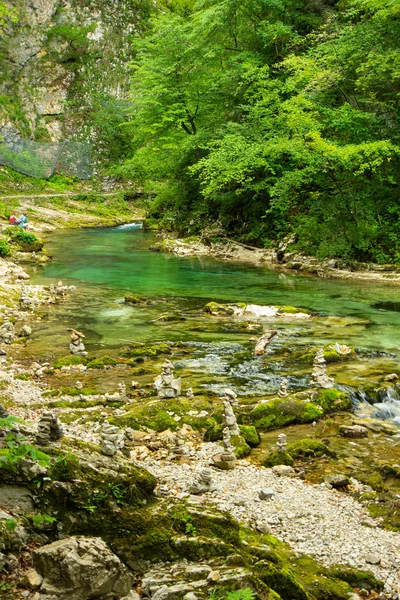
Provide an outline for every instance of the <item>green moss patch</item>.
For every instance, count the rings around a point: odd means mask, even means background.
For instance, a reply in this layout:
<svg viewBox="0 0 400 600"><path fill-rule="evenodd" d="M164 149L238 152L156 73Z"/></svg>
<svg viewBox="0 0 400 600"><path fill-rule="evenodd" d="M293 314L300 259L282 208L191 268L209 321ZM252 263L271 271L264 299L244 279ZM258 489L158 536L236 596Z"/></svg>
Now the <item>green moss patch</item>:
<svg viewBox="0 0 400 600"><path fill-rule="evenodd" d="M68 355L61 358L54 362L53 367L53 368L58 369L60 369L65 366L69 366L81 364L85 364L86 362L86 358L81 356L73 355Z"/></svg>
<svg viewBox="0 0 400 600"><path fill-rule="evenodd" d="M356 357L356 353L353 347L349 353L344 354L338 351L335 345L329 345L323 348L324 353L324 357L327 363L331 363L344 362L350 360L354 360ZM313 347L306 350L297 350L293 352L292 357L296 360L300 362L308 365L312 365L318 349L319 348Z"/></svg>
<svg viewBox="0 0 400 600"><path fill-rule="evenodd" d="M147 344L142 344L138 346L131 346L124 349L122 353L122 356L133 359L140 357L156 357L163 354L170 354L171 348L168 344L159 342L161 343Z"/></svg>
<svg viewBox="0 0 400 600"><path fill-rule="evenodd" d="M292 466L294 462L293 457L287 452L279 452L278 449L270 452L262 462L263 466L268 467L266 468L271 468L278 465L283 465Z"/></svg>
<svg viewBox="0 0 400 600"><path fill-rule="evenodd" d="M240 425L239 427L241 435L249 446L254 447L255 447L260 444L260 437L255 427L251 425Z"/></svg>
<svg viewBox="0 0 400 600"><path fill-rule="evenodd" d="M102 369L107 366L114 366L118 363L117 362L114 358L106 355L98 358L94 359L87 363L87 368L98 369Z"/></svg>
<svg viewBox="0 0 400 600"><path fill-rule="evenodd" d="M322 441L315 439L309 439L305 438L288 444L287 447L287 452L291 455L293 459L300 459L312 457L318 457L324 455L332 455L329 449Z"/></svg>
<svg viewBox="0 0 400 600"><path fill-rule="evenodd" d="M215 302L210 302L204 306L203 311L207 314L215 315L220 316L232 316L236 314L242 314L246 309L247 304L242 302L227 304L223 304Z"/></svg>
<svg viewBox="0 0 400 600"><path fill-rule="evenodd" d="M293 423L307 423L319 419L323 414L323 409L310 402L305 402L292 398L283 400L279 399L257 405L250 414L251 421L258 430L265 431L280 428Z"/></svg>
<svg viewBox="0 0 400 600"><path fill-rule="evenodd" d="M319 390L317 402L323 408L325 412L330 412L346 410L351 410L351 400L349 396L345 393L333 388L330 389L323 389Z"/></svg>

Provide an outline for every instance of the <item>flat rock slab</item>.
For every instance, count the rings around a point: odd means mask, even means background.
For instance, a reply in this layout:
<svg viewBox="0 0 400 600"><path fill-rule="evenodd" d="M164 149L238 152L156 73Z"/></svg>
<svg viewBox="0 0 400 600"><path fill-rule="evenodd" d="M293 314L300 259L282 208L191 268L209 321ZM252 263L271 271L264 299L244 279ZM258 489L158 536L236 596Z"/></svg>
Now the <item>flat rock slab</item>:
<svg viewBox="0 0 400 600"><path fill-rule="evenodd" d="M6 485L0 485L0 505L6 509L18 513L32 512L34 507L30 490L22 486Z"/></svg>

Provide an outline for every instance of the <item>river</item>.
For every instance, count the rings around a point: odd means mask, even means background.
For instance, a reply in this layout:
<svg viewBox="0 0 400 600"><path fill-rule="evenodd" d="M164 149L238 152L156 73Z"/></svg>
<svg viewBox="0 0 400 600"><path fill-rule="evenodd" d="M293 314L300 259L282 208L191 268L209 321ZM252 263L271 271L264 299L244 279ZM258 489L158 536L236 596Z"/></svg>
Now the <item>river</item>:
<svg viewBox="0 0 400 600"><path fill-rule="evenodd" d="M150 251L149 247L154 239L152 234L144 232L138 227L123 227L56 232L47 247L54 260L47 266L36 270L32 282L46 284L62 279L65 283L77 285L79 292L69 304L54 311L59 319L67 323L73 320L76 326L93 328L104 344L117 344L131 338L147 340L165 336L145 315L152 317L160 308L135 309L121 303L125 292L152 299L167 298L177 310L200 309L207 301L240 301L266 305L292 305L324 315L352 318L365 324L352 327L348 322L346 327L330 327L318 333L311 331L309 337L315 344L337 342L350 344L363 349L397 353L400 321L400 287L373 282L322 279L278 272L274 270L237 263L219 261L206 257L179 257ZM167 338L179 339L179 327L174 326L166 329ZM197 339L199 335L186 332L185 338Z"/></svg>

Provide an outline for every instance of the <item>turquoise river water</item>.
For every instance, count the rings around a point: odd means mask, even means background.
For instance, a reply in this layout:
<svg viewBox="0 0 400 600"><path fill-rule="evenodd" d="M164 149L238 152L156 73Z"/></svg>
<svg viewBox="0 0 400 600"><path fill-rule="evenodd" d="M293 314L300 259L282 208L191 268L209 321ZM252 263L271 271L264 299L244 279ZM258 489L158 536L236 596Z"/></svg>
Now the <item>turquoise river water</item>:
<svg viewBox="0 0 400 600"><path fill-rule="evenodd" d="M187 327L152 322L165 308L156 301L154 306L136 307L122 303L125 292L148 298L164 300L167 310L197 311L208 301L241 301L267 305L293 305L325 315L340 316L328 326L303 332L306 338L316 344L336 341L349 344L365 349L397 353L400 323L400 287L368 282L321 279L282 273L274 270L202 257L179 257L150 251L149 247L154 238L137 227L122 226L114 228L57 232L47 246L54 259L48 266L36 270L32 283L49 284L60 279L65 283L76 285L78 289L67 304L52 309L51 317L41 326L41 337L45 336L48 344L58 343L54 335L55 321L61 329L64 325L93 330L92 344L117 345L132 340L141 341L155 339L179 339L183 331L185 339L202 339L211 341L216 335L201 329L191 332ZM348 321L340 322L344 316Z"/></svg>

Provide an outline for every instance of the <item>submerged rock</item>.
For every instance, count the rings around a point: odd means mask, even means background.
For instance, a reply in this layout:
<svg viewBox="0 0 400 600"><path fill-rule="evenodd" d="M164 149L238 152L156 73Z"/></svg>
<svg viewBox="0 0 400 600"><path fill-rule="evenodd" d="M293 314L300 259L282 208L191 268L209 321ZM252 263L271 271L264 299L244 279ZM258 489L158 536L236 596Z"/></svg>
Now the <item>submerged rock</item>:
<svg viewBox="0 0 400 600"><path fill-rule="evenodd" d="M216 302L210 302L203 307L203 312L216 316L239 316L243 315L246 310L246 304L242 303L220 304Z"/></svg>
<svg viewBox="0 0 400 600"><path fill-rule="evenodd" d="M343 425L339 427L339 434L344 437L353 438L361 438L368 437L368 430L366 427L359 425L347 426Z"/></svg>

